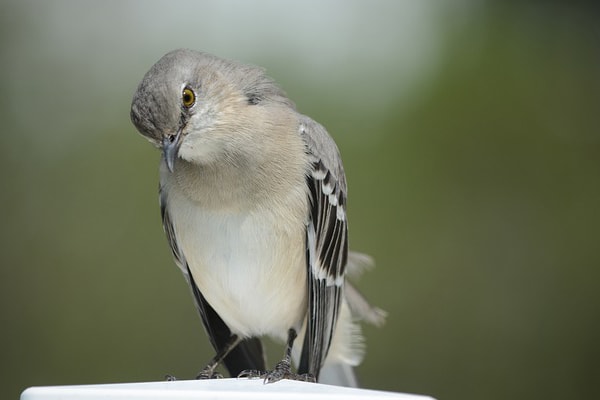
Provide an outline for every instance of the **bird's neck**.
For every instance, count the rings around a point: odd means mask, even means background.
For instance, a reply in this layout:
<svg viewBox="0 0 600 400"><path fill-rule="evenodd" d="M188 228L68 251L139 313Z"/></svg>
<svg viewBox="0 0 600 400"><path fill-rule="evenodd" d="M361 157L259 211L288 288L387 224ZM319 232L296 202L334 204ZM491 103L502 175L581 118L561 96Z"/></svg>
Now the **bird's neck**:
<svg viewBox="0 0 600 400"><path fill-rule="evenodd" d="M173 183L188 198L204 208L216 210L247 211L263 207L269 207L269 203L279 196L287 197L296 182L290 180L304 179L301 171L283 176L281 172L283 167L275 159L261 164L238 160L234 163L222 161L217 163L199 165L179 159L171 178Z"/></svg>

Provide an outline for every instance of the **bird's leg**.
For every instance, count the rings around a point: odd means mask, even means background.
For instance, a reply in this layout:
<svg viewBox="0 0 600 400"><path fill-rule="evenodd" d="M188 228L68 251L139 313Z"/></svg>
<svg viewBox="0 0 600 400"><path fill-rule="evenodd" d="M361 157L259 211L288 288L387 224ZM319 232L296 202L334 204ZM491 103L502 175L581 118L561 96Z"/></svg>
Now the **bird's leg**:
<svg viewBox="0 0 600 400"><path fill-rule="evenodd" d="M220 374L215 372L216 367L217 367L229 353L232 350L242 341L237 335L232 335L229 340L222 348L218 350L216 354L204 368L200 371L196 377L196 379L206 379L221 378L224 377Z"/></svg>
<svg viewBox="0 0 600 400"><path fill-rule="evenodd" d="M292 327L288 332L288 337L285 351L283 359L279 362L278 362L273 370L268 372L264 378L264 383L271 383L276 382L282 379L287 378L293 379L292 375L296 375L292 372L291 361L291 355L293 344L297 336L296 332Z"/></svg>
<svg viewBox="0 0 600 400"><path fill-rule="evenodd" d="M264 379L264 383L271 383L276 382L282 379L288 379L312 382L316 382L315 377L310 374L305 374L299 375L293 372L292 371L291 363L292 347L297 335L296 331L292 328L288 332L288 338L286 348L283 359L278 363L272 371L268 371Z"/></svg>
<svg viewBox="0 0 600 400"><path fill-rule="evenodd" d="M293 372L292 373L291 359L293 343L297 336L296 332L292 327L288 332L288 338L283 359L278 363L276 365L274 369L265 373L259 371L247 370L242 372L238 377L259 377L264 378L264 383L273 383L283 379L302 380L300 381L316 382L315 376L308 374L299 375Z"/></svg>

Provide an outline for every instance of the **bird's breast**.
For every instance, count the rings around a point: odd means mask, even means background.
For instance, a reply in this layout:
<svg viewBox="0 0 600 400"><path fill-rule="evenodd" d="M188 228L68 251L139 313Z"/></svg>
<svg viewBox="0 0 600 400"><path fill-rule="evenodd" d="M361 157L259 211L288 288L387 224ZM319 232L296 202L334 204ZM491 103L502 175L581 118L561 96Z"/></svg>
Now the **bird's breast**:
<svg viewBox="0 0 600 400"><path fill-rule="evenodd" d="M171 217L177 242L188 264L195 281L203 295L234 333L246 337L266 334L284 338L289 327L299 328L306 312L306 279L304 221L300 218L301 212L286 212L284 204L277 204L252 210L208 209L188 198L183 191L172 187L168 200L168 211ZM282 219L284 214L290 219Z"/></svg>

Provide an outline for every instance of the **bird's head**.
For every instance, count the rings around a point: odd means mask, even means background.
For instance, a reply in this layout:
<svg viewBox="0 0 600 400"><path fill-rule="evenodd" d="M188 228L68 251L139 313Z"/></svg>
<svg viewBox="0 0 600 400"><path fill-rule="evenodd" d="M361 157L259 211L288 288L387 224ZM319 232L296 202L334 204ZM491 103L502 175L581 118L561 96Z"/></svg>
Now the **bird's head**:
<svg viewBox="0 0 600 400"><path fill-rule="evenodd" d="M260 112L257 107L271 104L282 104L294 108L293 104L273 81L265 75L263 69L226 60L205 53L181 49L166 54L147 72L134 94L131 109L131 119L137 130L162 151L167 166L172 172L179 158L197 164L209 163L222 158L235 158L236 154L258 145L249 126L256 126L255 122L269 114Z"/></svg>

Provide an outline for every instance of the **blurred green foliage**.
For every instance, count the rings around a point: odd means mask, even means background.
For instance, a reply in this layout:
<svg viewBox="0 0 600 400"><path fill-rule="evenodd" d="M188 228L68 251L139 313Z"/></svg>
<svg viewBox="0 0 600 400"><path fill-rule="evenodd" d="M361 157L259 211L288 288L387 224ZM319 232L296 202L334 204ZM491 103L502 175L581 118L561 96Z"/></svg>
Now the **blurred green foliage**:
<svg viewBox="0 0 600 400"><path fill-rule="evenodd" d="M597 391L600 326L600 39L597 6L527 3L502 5L491 2L461 2L461 11L447 14L462 21L439 26L435 71L413 89L410 100L402 93L383 107L377 101L311 84L286 72L284 55L266 54L261 65L285 65L273 72L303 112L323 123L337 140L344 159L350 187L349 212L352 248L375 255L378 268L364 276L358 285L373 302L391 313L384 329L365 327L369 355L358 370L365 387L428 394L440 399L589 398ZM54 63L49 55L74 44L57 41L51 49L20 50L33 74L4 70L0 82L0 117L4 125L0 156L2 223L0 227L0 385L4 398L15 398L27 386L159 380L167 373L191 378L212 354L185 283L173 263L160 224L156 193L158 153L135 132L128 119L130 96L145 70L168 49L150 47L141 68L121 74L119 67L137 61L135 45L98 71L82 71L78 65ZM35 3L2 4L1 44L6 57L21 38L47 34L38 22L59 16L38 16ZM378 66L383 73L364 76L363 87L384 87L396 79L404 55L392 47L382 49L396 56L398 64ZM106 96L98 89L117 79L121 88ZM387 12L401 12L402 4L385 2ZM364 101L359 110L349 108L352 102L341 95ZM143 31L133 23L125 42ZM8 95L17 87L25 102ZM367 31L377 25L377 18L365 21ZM72 87L55 85L56 80L76 82ZM176 39L160 45L180 47ZM277 356L282 348L274 346L269 353ZM110 52L111 43L95 44ZM370 16L378 14L364 2Z"/></svg>

